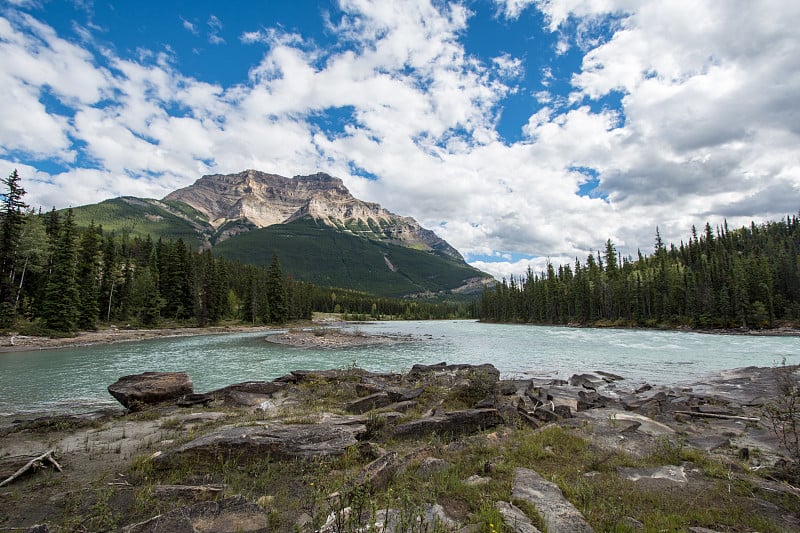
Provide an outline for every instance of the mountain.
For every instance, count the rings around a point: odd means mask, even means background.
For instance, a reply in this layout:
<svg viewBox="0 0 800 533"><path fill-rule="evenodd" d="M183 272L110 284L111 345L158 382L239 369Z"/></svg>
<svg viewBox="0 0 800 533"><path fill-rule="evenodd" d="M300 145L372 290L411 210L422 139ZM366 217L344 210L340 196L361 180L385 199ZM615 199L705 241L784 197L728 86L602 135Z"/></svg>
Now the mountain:
<svg viewBox="0 0 800 533"><path fill-rule="evenodd" d="M179 238L199 248L211 248L215 254L248 263L266 265L273 254L277 254L285 271L298 279L321 285L349 288L386 296L427 295L458 292L475 292L492 280L491 276L468 265L456 249L411 218L394 214L379 205L354 198L341 180L323 173L289 178L252 169L237 174L204 176L189 186L172 192L161 200L123 197L73 209L78 225L87 225L93 220L107 231L152 237Z"/></svg>

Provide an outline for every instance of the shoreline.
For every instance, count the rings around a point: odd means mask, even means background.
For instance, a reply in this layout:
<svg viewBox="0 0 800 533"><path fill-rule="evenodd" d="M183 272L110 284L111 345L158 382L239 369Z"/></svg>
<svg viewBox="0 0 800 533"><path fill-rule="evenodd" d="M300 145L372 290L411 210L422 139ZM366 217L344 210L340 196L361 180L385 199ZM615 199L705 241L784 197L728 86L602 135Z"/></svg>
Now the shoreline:
<svg viewBox="0 0 800 533"><path fill-rule="evenodd" d="M247 332L265 332L288 331L281 338L269 339L273 343L297 347L324 347L335 348L399 342L406 339L361 333L343 333L339 328L349 322L326 317L281 326L271 325L247 325L243 324L197 327L168 327L145 329L104 328L93 331L80 331L75 336L59 338L21 335L0 335L0 354L68 348L72 348L167 338L213 335ZM654 331L669 331L713 335L781 337L800 337L800 329L789 327L781 327L765 330L726 329L722 330L697 329L684 327L668 328L654 328L623 326L592 326L573 324L559 325L549 324L486 322L478 320L479 323L490 325L500 324L505 325L560 327L579 329L608 329ZM316 332L325 327L326 332L322 335Z"/></svg>
<svg viewBox="0 0 800 533"><path fill-rule="evenodd" d="M256 326L238 325L220 326L163 328L143 329L128 329L108 328L95 331L86 331L78 332L76 336L59 338L17 335L0 335L0 354L67 348L73 348L97 345L113 344L123 342L131 342L161 338L168 338L213 335L231 333L269 331L279 331L286 328L263 325Z"/></svg>

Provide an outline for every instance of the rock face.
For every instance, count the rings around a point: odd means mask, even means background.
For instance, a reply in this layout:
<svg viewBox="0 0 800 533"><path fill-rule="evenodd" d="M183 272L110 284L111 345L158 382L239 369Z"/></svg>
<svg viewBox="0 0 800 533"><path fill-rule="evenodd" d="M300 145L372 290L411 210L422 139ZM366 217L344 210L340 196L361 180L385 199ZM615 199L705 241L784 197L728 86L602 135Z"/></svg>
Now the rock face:
<svg viewBox="0 0 800 533"><path fill-rule="evenodd" d="M287 223L307 216L325 225L341 229L347 229L361 235L408 247L426 250L463 261L459 252L431 231L424 228L412 218L395 215L377 204L362 201L353 197L341 179L322 173L292 178L251 170L236 174L203 176L192 185L171 193L162 200L183 202L203 214L217 231L223 226L230 227L229 235L222 235L220 239L252 229Z"/></svg>
<svg viewBox="0 0 800 533"><path fill-rule="evenodd" d="M108 387L108 392L125 407L131 410L136 410L144 405L158 403L179 398L185 395L193 393L193 383L186 372L146 372L141 374L124 376Z"/></svg>

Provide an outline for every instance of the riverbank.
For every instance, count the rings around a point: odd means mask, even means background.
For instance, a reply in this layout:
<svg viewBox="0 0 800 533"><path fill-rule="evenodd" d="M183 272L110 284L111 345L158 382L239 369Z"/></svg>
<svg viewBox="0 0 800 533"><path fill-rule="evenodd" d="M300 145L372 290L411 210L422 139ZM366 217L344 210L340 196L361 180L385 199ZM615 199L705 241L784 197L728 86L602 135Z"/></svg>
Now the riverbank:
<svg viewBox="0 0 800 533"><path fill-rule="evenodd" d="M332 347L358 346L383 342L379 337L370 342L367 335L359 332L337 334L346 323L334 315L317 313L311 321L298 321L283 325L265 325L231 324L216 326L196 327L122 328L114 326L104 327L94 331L82 331L71 337L50 337L13 334L0 335L0 353L65 348L131 342L161 338L198 336L248 332L256 333L261 331L266 332L287 331L287 333L270 340L281 344L301 347L314 345L308 337L324 337L323 341L329 341Z"/></svg>
<svg viewBox="0 0 800 533"><path fill-rule="evenodd" d="M93 331L85 331L79 332L73 337L56 338L52 337L29 336L12 334L0 336L0 353L97 345L146 340L150 339L176 337L208 335L242 332L272 331L279 328L271 326L230 325L226 326L192 327L137 329L130 329L110 327Z"/></svg>
<svg viewBox="0 0 800 533"><path fill-rule="evenodd" d="M127 531L248 531L351 532L372 529L397 533L410 530L452 532L561 530L566 531L787 531L800 529L800 494L793 479L780 479L782 451L764 416L765 404L778 396L776 381L797 379L797 369L750 368L728 371L690 387L638 387L611 373L577 374L567 380L502 380L493 365L416 365L403 374L372 373L357 368L293 372L272 381L247 381L204 394L189 394L124 415L121 410L89 415L0 421L0 484L37 457L52 456L60 468L43 459L43 468L27 470L0 487L0 529L14 531Z"/></svg>

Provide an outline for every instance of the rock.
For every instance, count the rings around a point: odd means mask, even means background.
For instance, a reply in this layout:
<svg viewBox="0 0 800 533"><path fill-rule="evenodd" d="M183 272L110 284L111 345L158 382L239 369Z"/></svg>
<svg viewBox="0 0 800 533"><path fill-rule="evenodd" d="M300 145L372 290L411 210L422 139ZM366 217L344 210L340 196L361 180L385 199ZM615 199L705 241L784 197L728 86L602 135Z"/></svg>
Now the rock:
<svg viewBox="0 0 800 533"><path fill-rule="evenodd" d="M411 421L394 427L392 431L393 436L397 438L416 438L434 433L444 436L454 436L468 434L500 425L505 422L496 409L470 409L472 410L455 411Z"/></svg>
<svg viewBox="0 0 800 533"><path fill-rule="evenodd" d="M273 397L277 393L285 389L286 383L274 381L253 381L230 385L207 393L187 395L177 403L182 406L190 406L196 404L207 405L212 402L223 402L226 406L239 407L255 407L264 405L266 401Z"/></svg>
<svg viewBox="0 0 800 533"><path fill-rule="evenodd" d="M176 458L185 455L198 455L214 457L222 456L227 458L242 455L250 455L269 458L273 460L335 456L343 455L348 447L358 444L357 437L366 433L366 427L362 424L346 419L334 419L315 424L286 424L278 422L260 425L239 427L229 426L200 437L158 457L155 462L167 463Z"/></svg>
<svg viewBox="0 0 800 533"><path fill-rule="evenodd" d="M491 478L480 476L476 474L469 477L463 481L465 485L472 486L482 486L491 483Z"/></svg>
<svg viewBox="0 0 800 533"><path fill-rule="evenodd" d="M602 377L606 381L610 383L612 382L624 380L625 378L621 376L612 373L601 371L595 371L595 373Z"/></svg>
<svg viewBox="0 0 800 533"><path fill-rule="evenodd" d="M355 482L358 486L366 485L372 490L382 490L386 488L397 470L399 466L398 454L395 452L389 452L363 467L356 477Z"/></svg>
<svg viewBox="0 0 800 533"><path fill-rule="evenodd" d="M653 388L652 385L645 383L645 384L636 389L635 392L636 394L640 394L647 391L651 390Z"/></svg>
<svg viewBox="0 0 800 533"><path fill-rule="evenodd" d="M171 533L229 533L240 532L245 533L268 532L266 513L256 504L250 502L241 495L217 501L204 502L178 508L140 523L134 524L123 528L123 533L160 533L169 531Z"/></svg>
<svg viewBox="0 0 800 533"><path fill-rule="evenodd" d="M508 502L495 502L494 506L500 514L503 520L504 525L510 528L513 533L542 533L532 523L525 513L519 508Z"/></svg>
<svg viewBox="0 0 800 533"><path fill-rule="evenodd" d="M602 395L593 390L578 390L578 399L576 407L577 411L584 411L586 410L607 407L608 404L613 403L612 399Z"/></svg>
<svg viewBox="0 0 800 533"><path fill-rule="evenodd" d="M605 380L592 374L576 374L569 378L569 385L576 387L583 387L588 389L595 390L606 383Z"/></svg>
<svg viewBox="0 0 800 533"><path fill-rule="evenodd" d="M347 412L358 414L362 414L372 410L388 406L393 403L388 393L381 391L352 401L347 404L345 408Z"/></svg>
<svg viewBox="0 0 800 533"><path fill-rule="evenodd" d="M389 408L394 411L403 413L410 410L415 408L419 405L417 401L411 400L407 400L405 401L398 402L390 405Z"/></svg>
<svg viewBox="0 0 800 533"><path fill-rule="evenodd" d="M470 371L486 372L488 375L493 376L498 382L500 373L494 365L488 364L477 365L465 364L455 364L449 365L445 362L432 365L415 364L406 375L407 378L414 379L420 379L424 374L433 373L444 373Z"/></svg>
<svg viewBox="0 0 800 533"><path fill-rule="evenodd" d="M688 480L684 465L679 466L671 465L666 466L646 468L618 467L616 472L623 478L632 481L639 481L644 479L653 480L665 480L678 483L686 483Z"/></svg>
<svg viewBox="0 0 800 533"><path fill-rule="evenodd" d="M423 460L419 466L416 473L419 478L429 478L436 474L447 470L452 467L452 464L439 458L429 457Z"/></svg>
<svg viewBox="0 0 800 533"><path fill-rule="evenodd" d="M145 405L154 404L179 398L187 394L193 394L193 383L186 372L146 372L141 374L123 376L116 382L108 387L108 392L125 407L132 411L138 410Z"/></svg>
<svg viewBox="0 0 800 533"><path fill-rule="evenodd" d="M533 505L542 517L549 533L593 533L593 529L586 521L582 514L565 498L557 485L544 479L535 471L524 468L515 468L512 489L512 497L528 502Z"/></svg>

